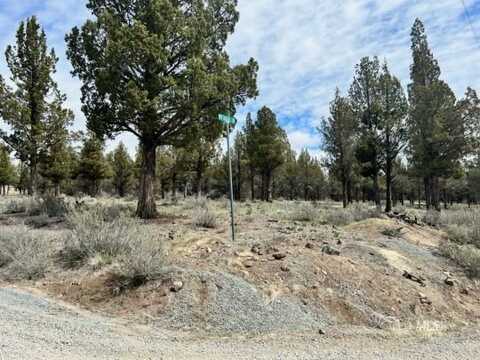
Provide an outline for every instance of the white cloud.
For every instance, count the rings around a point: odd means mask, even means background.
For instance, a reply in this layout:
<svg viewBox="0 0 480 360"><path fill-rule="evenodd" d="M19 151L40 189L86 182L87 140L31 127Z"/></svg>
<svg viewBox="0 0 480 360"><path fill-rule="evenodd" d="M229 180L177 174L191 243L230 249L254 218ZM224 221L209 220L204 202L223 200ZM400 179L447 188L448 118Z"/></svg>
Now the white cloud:
<svg viewBox="0 0 480 360"><path fill-rule="evenodd" d="M312 135L322 116L328 115L328 104L337 86L346 92L351 80L354 66L362 56L375 55L388 60L393 72L401 78L405 87L408 83L410 59L409 32L415 18L420 17L425 23L433 52L440 62L444 79L448 81L457 94L461 97L467 85L480 89L480 43L476 42L465 16L461 1L448 0L239 0L240 20L235 33L228 42L228 49L234 63L246 62L250 56L256 58L260 63L259 86L261 94L258 99L239 111L238 117L243 120L247 111L255 111L263 105L268 105L277 113L282 125L286 127L292 145L297 151L306 147L319 154L319 136ZM80 110L80 82L69 75L70 66L65 56L64 34L74 25L81 25L88 16L84 0L2 0L2 11L0 15L0 50L13 41L15 30L20 20L34 13L46 27L50 45L55 47L61 60L56 77L63 91L67 93L70 106L75 110L78 128L84 128L84 118ZM480 34L480 16L471 11L473 25ZM135 138L128 136L122 138L133 151L135 145ZM0 73L7 74L3 58L0 62ZM466 0L467 6L472 7L477 0Z"/></svg>

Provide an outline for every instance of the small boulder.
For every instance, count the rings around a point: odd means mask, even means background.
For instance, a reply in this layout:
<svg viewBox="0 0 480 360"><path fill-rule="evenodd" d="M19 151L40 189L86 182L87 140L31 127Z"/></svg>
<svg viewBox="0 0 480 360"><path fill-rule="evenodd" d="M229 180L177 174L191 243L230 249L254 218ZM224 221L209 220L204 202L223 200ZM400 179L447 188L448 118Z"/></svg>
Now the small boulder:
<svg viewBox="0 0 480 360"><path fill-rule="evenodd" d="M280 269L284 272L289 272L290 270L287 265L281 265Z"/></svg>
<svg viewBox="0 0 480 360"><path fill-rule="evenodd" d="M340 251L336 249L335 249L329 245L324 245L322 248L322 253L324 253L328 255L338 256L340 255Z"/></svg>
<svg viewBox="0 0 480 360"><path fill-rule="evenodd" d="M170 291L175 293L180 291L183 287L184 286L183 282L179 280L174 280L176 281L173 281L170 287Z"/></svg>
<svg viewBox="0 0 480 360"><path fill-rule="evenodd" d="M326 335L326 333L323 329L319 329L318 333L320 334L318 335Z"/></svg>
<svg viewBox="0 0 480 360"><path fill-rule="evenodd" d="M310 243L308 243L304 246L308 249L314 249L315 245L314 247L314 244L309 242Z"/></svg>
<svg viewBox="0 0 480 360"><path fill-rule="evenodd" d="M275 260L281 260L285 258L286 258L287 255L285 253L281 252L277 252L272 255Z"/></svg>
<svg viewBox="0 0 480 360"><path fill-rule="evenodd" d="M454 280L453 278L449 277L447 277L444 281L445 284L449 286L453 286L455 285Z"/></svg>

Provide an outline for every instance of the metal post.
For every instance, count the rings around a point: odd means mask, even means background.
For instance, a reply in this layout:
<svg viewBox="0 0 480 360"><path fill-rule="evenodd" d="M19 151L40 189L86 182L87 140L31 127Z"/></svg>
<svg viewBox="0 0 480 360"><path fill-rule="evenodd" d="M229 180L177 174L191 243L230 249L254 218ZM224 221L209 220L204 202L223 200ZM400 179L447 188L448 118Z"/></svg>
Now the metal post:
<svg viewBox="0 0 480 360"><path fill-rule="evenodd" d="M232 171L232 167L230 151L230 124L227 124L227 154L229 166L229 172L230 194L230 203L231 221L231 225L232 241L235 241L235 231L234 210L234 201L233 186Z"/></svg>

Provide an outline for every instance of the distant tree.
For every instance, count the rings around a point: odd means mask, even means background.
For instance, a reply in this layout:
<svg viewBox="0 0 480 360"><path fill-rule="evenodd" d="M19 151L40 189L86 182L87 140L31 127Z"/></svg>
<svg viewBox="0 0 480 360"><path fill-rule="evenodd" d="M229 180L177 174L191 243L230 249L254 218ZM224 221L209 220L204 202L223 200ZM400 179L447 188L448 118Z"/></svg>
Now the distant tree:
<svg viewBox="0 0 480 360"><path fill-rule="evenodd" d="M87 5L93 16L81 29L74 28L67 37L68 55L74 69L73 73L83 81L82 93L83 110L88 120L88 127L99 135L113 136L118 133L126 131L135 135L139 140L143 157L137 215L142 218L151 218L156 216L154 185L157 147L164 145L177 145L192 135L194 129L211 127L220 111L234 113L234 107L257 95L256 78L258 65L252 58L247 65L239 65L232 68L224 48L228 37L233 31L238 18L235 0L136 1L114 0L88 0Z"/></svg>
<svg viewBox="0 0 480 360"><path fill-rule="evenodd" d="M314 190L315 174L314 175L315 167L315 160L310 155L307 149L303 149L300 154L297 160L297 168L299 176L299 182L297 186L302 189L302 194L305 201L309 200Z"/></svg>
<svg viewBox="0 0 480 360"><path fill-rule="evenodd" d="M48 123L51 118L58 115L57 110L61 108L65 99L58 90L57 85L52 77L58 60L53 50L48 50L45 33L38 23L34 16L21 23L16 34L16 46L7 46L6 55L7 64L10 70L15 88L11 90L0 77L0 115L12 131L8 134L0 130L0 137L15 151L18 158L30 168L28 191L31 195L37 191L39 176L40 157L46 146L46 142L57 135L49 132Z"/></svg>
<svg viewBox="0 0 480 360"><path fill-rule="evenodd" d="M385 211L389 213L392 209L392 189L394 177L393 171L395 162L399 154L405 146L407 141L406 118L408 111L408 103L404 92L400 82L395 76L391 75L386 63L385 62L379 79L380 101L380 109L381 125L378 129L380 133L380 146L382 153L383 161L382 161L385 172L386 188L386 206Z"/></svg>
<svg viewBox="0 0 480 360"><path fill-rule="evenodd" d="M244 154L249 172L248 176L250 181L250 190L252 202L255 198L255 189L256 165L256 150L255 125L253 121L250 113L248 113L246 118L246 122L243 130L244 138Z"/></svg>
<svg viewBox="0 0 480 360"><path fill-rule="evenodd" d="M121 141L120 143L113 152L112 157L112 181L117 195L121 197L125 197L131 186L133 178L134 168L133 160L131 159L125 146Z"/></svg>
<svg viewBox="0 0 480 360"><path fill-rule="evenodd" d="M104 144L94 133L90 133L83 141L83 146L81 150L76 173L77 177L81 184L82 189L91 196L97 196L100 189L101 181L108 177L108 166L103 153L104 149Z"/></svg>
<svg viewBox="0 0 480 360"><path fill-rule="evenodd" d="M358 161L361 166L361 174L372 179L373 185L373 198L378 207L381 203L379 181L379 176L382 165L381 132L384 125L381 112L380 69L380 64L377 57L371 58L366 57L361 59L360 63L356 67L355 76L349 92L352 108L359 124L360 136L358 140L356 151L356 156Z"/></svg>
<svg viewBox="0 0 480 360"><path fill-rule="evenodd" d="M409 144L408 150L411 162L417 172L424 180L424 189L427 208L434 208L440 212L440 190L439 181L440 177L448 177L459 165L459 161L465 153L466 149L465 124L456 103L456 99L454 93L444 81L440 80L440 68L429 47L423 23L417 18L411 32L413 62L411 69L411 83L409 87L410 114L408 118Z"/></svg>
<svg viewBox="0 0 480 360"><path fill-rule="evenodd" d="M270 201L271 195L271 190L272 178L274 171L286 161L286 157L290 147L286 133L278 124L276 117L272 110L267 107L264 107L258 111L257 118L254 124L253 139L254 152L253 165L258 171L261 176L261 199L264 201Z"/></svg>
<svg viewBox="0 0 480 360"><path fill-rule="evenodd" d="M6 195L7 191L6 188L14 184L15 180L15 169L12 163L9 152L6 146L0 144L0 195Z"/></svg>
<svg viewBox="0 0 480 360"><path fill-rule="evenodd" d="M70 143L71 135L67 128L72 124L74 118L73 113L69 110L62 108L62 103L65 99L63 97L48 105L49 111L44 123L45 135L44 145L39 155L39 174L53 186L55 196L59 196L61 184L72 176L73 168L74 164L72 163Z"/></svg>
<svg viewBox="0 0 480 360"><path fill-rule="evenodd" d="M354 146L358 127L358 123L348 99L340 95L338 88L335 93L335 98L330 104L330 116L322 121L322 126L318 129L323 137L323 149L327 155L326 164L330 170L330 174L341 182L341 187L343 206L347 207L349 200L348 194L352 179L352 174L354 159Z"/></svg>

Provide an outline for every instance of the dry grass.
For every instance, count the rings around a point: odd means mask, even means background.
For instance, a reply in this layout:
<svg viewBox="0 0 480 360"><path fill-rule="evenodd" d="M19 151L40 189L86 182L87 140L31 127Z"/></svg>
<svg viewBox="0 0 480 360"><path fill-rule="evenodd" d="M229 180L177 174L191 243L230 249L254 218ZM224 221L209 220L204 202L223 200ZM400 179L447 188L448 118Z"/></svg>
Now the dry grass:
<svg viewBox="0 0 480 360"><path fill-rule="evenodd" d="M192 218L193 225L196 227L203 228L216 228L218 224L217 220L217 216L211 209L207 207L202 207L204 208L198 208L194 210Z"/></svg>
<svg viewBox="0 0 480 360"><path fill-rule="evenodd" d="M289 220L295 221L312 222L318 220L320 216L320 212L313 204L309 203L303 203L293 209L288 215Z"/></svg>
<svg viewBox="0 0 480 360"><path fill-rule="evenodd" d="M30 280L40 278L44 276L50 264L50 258L53 247L51 242L46 236L41 233L35 232L24 226L2 229L0 236L0 267L8 278L17 279L26 279Z"/></svg>

